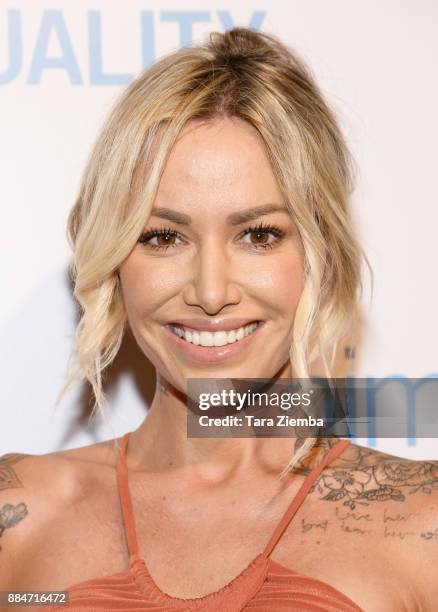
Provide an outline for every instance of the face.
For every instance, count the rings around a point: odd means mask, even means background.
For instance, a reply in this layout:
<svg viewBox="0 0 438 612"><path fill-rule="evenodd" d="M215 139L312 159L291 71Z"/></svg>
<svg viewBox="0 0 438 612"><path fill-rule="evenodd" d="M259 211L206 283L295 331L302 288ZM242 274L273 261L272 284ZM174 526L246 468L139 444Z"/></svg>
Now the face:
<svg viewBox="0 0 438 612"><path fill-rule="evenodd" d="M163 174L150 218L139 241L119 270L123 296L131 329L141 349L164 379L185 393L187 378L270 378L289 374L289 354L294 316L303 286L303 251L297 230L289 213L265 152L261 138L252 126L240 119L226 118L206 123L192 122L185 127L171 153Z"/></svg>

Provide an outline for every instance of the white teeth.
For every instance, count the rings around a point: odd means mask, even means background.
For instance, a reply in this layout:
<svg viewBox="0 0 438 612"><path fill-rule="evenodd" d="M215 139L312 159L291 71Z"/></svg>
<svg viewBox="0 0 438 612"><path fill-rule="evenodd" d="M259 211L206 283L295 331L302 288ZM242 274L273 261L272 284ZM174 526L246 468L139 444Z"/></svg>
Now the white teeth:
<svg viewBox="0 0 438 612"><path fill-rule="evenodd" d="M184 332L181 328L175 327L173 329L176 334L181 338L184 338Z"/></svg>
<svg viewBox="0 0 438 612"><path fill-rule="evenodd" d="M215 338L219 334L202 331L200 333L200 345L203 346L214 346L214 342ZM187 335L185 335L185 339L187 339Z"/></svg>
<svg viewBox="0 0 438 612"><path fill-rule="evenodd" d="M234 330L213 332L205 331L199 331L191 330L172 325L169 328L179 337L190 343L207 347L215 346L218 347L233 343L252 333L258 327L258 323L254 322L246 326Z"/></svg>
<svg viewBox="0 0 438 612"><path fill-rule="evenodd" d="M235 330L231 330L228 334L228 341L230 342L234 342L237 338L237 332Z"/></svg>
<svg viewBox="0 0 438 612"><path fill-rule="evenodd" d="M221 331L214 334L213 335L213 342L214 346L223 346L227 344L228 344L228 333L225 331Z"/></svg>

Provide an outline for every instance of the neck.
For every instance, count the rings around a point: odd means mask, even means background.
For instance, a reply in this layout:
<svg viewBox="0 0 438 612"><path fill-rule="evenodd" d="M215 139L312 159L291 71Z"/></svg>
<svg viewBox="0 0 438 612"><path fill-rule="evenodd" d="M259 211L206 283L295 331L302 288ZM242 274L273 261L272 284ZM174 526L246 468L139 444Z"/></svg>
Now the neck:
<svg viewBox="0 0 438 612"><path fill-rule="evenodd" d="M130 454L136 469L161 472L176 472L180 475L190 476L194 480L217 484L248 477L248 475L278 475L288 463L301 445L302 439L291 434L286 438L247 437L243 438L227 437L192 438L187 437L187 397L158 375L155 394L147 416L138 429L130 435ZM309 452L306 462L301 460L297 471L308 470L328 447L327 440L320 440ZM284 367L276 378L290 378L290 368Z"/></svg>

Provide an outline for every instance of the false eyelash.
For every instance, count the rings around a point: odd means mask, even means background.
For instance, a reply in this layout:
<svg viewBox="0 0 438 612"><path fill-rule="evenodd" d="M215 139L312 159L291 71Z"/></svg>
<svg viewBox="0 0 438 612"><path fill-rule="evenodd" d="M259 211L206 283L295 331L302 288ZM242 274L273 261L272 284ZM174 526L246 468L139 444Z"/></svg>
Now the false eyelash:
<svg viewBox="0 0 438 612"><path fill-rule="evenodd" d="M249 233L253 233L262 231L272 233L279 241L284 235L284 231L277 226L261 222L256 225L249 226L241 232L241 237ZM167 235L176 237L180 234L175 230L168 227L163 227L159 228L152 228L140 236L138 243L147 244L148 240L158 235L167 234ZM158 245L148 244L148 247L152 249L166 250L167 248L177 246L175 245ZM253 245L255 249L272 249L276 243Z"/></svg>
<svg viewBox="0 0 438 612"><path fill-rule="evenodd" d="M265 224L261 221L258 225L254 226L250 226L244 230L244 234L252 232L263 231L269 231L271 232L278 237L282 237L284 234L283 230L277 226L270 224Z"/></svg>
<svg viewBox="0 0 438 612"><path fill-rule="evenodd" d="M152 228L146 232L142 233L138 241L140 243L145 244L150 239L158 235L165 234L172 236L178 236L178 232L171 228L162 227L160 228ZM158 245L148 244L147 247L154 249L166 249L170 247L176 245Z"/></svg>
<svg viewBox="0 0 438 612"><path fill-rule="evenodd" d="M246 235L246 234L260 231L273 233L277 240L273 243L253 245L255 249L272 249L277 243L284 235L284 231L277 226L270 224L265 224L261 222L255 226L250 226L243 231L242 235Z"/></svg>

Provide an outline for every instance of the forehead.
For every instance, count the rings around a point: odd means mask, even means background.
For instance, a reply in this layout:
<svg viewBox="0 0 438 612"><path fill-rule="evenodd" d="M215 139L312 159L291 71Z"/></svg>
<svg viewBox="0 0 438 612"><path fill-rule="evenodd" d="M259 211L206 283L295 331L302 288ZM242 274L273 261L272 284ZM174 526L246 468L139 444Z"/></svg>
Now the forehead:
<svg viewBox="0 0 438 612"><path fill-rule="evenodd" d="M281 203L283 198L265 150L263 140L254 127L239 118L220 118L208 122L192 121L185 126L170 153L160 182L154 207L165 207L185 211L189 214L212 214L226 216L239 209L269 203Z"/></svg>

